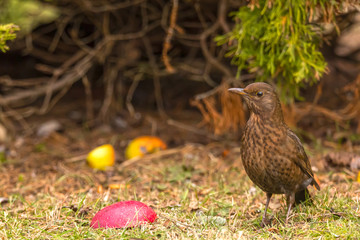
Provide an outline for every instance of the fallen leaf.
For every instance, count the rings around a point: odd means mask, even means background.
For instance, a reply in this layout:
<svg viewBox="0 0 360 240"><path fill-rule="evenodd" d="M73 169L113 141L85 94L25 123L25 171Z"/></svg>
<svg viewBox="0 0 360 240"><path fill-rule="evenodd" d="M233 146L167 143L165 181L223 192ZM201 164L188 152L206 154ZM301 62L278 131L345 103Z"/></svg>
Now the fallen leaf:
<svg viewBox="0 0 360 240"><path fill-rule="evenodd" d="M97 188L97 193L102 194L104 191L104 187L103 189L102 185L98 185Z"/></svg>
<svg viewBox="0 0 360 240"><path fill-rule="evenodd" d="M171 223L171 221L170 220L166 220L163 225L166 227L168 227Z"/></svg>
<svg viewBox="0 0 360 240"><path fill-rule="evenodd" d="M279 230L276 228L272 227L272 228L267 229L268 232L279 233Z"/></svg>
<svg viewBox="0 0 360 240"><path fill-rule="evenodd" d="M108 188L109 187L111 189L125 189L126 188L127 189L131 187L129 185L119 184L115 184L117 183L113 184L109 184Z"/></svg>

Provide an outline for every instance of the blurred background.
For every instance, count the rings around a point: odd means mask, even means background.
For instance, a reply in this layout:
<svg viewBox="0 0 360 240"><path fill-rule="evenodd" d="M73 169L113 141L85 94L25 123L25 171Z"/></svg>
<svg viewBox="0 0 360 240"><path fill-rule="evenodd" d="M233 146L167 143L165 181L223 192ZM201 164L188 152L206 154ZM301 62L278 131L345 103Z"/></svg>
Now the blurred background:
<svg viewBox="0 0 360 240"><path fill-rule="evenodd" d="M360 15L358 1L336 1L317 5L310 2L306 7L291 5L278 6L275 2L251 1L174 0L98 1L82 0L76 1L4 0L1 4L1 24L11 24L15 39L5 42L10 49L0 55L0 100L1 142L12 142L19 138L35 137L41 138L53 132L66 132L70 129L80 129L89 131L122 134L124 141L143 134L161 136L171 146L177 146L189 141L208 143L215 140L238 140L247 118L246 107L237 96L228 95L227 88L234 86L241 87L258 80L267 81L277 86L282 100L286 122L302 136L303 140L350 146L360 142ZM292 19L287 16L293 11L296 17Z"/></svg>

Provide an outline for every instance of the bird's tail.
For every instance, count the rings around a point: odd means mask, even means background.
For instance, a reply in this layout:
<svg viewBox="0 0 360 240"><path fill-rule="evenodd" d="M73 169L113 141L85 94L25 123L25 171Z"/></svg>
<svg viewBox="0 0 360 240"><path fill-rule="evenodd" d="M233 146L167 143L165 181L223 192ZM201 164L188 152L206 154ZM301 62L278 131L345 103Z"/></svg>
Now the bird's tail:
<svg viewBox="0 0 360 240"><path fill-rule="evenodd" d="M313 204L313 201L309 192L307 188L305 188L305 189L295 193L295 203L298 204L302 203L309 204Z"/></svg>

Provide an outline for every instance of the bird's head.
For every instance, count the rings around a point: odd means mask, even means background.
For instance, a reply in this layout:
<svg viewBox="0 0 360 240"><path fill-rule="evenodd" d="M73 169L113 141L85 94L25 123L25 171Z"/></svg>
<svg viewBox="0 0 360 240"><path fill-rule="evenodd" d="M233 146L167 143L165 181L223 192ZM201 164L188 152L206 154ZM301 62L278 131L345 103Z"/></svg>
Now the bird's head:
<svg viewBox="0 0 360 240"><path fill-rule="evenodd" d="M255 114L260 116L262 118L278 118L283 119L281 107L279 99L277 94L274 88L270 85L266 83L260 82L256 82L258 83L253 83L244 88L232 88L228 89L228 91L241 95L248 106L250 111Z"/></svg>

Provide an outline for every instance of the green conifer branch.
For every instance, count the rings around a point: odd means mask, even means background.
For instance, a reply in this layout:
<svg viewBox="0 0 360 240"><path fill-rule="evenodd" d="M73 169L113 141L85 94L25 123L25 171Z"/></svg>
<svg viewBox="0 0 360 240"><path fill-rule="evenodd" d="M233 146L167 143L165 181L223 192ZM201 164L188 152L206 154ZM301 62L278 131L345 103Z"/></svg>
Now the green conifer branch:
<svg viewBox="0 0 360 240"><path fill-rule="evenodd" d="M19 27L17 25L11 24L8 24L4 25L0 25L0 49L2 52L6 52L10 48L6 45L6 41L15 39L16 38L16 34L15 32L19 30Z"/></svg>
<svg viewBox="0 0 360 240"><path fill-rule="evenodd" d="M326 70L326 63L322 54L319 49L322 40L308 20L313 18L314 12L319 10L323 12L324 21L334 21L334 10L340 7L338 1L316 0L301 1L295 0L279 0L275 1L267 0L257 0L246 6L242 7L231 15L236 23L232 32L226 35L216 37L216 40L219 44L228 44L231 46L226 56L232 57L232 63L238 67L238 72L244 69L257 74L257 80L264 81L275 79L282 89L282 99L291 100L293 97L300 98L299 91L299 87L307 83L311 84L317 81Z"/></svg>

